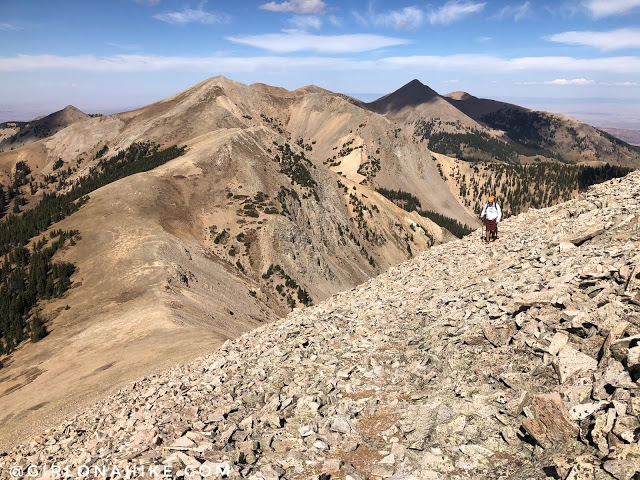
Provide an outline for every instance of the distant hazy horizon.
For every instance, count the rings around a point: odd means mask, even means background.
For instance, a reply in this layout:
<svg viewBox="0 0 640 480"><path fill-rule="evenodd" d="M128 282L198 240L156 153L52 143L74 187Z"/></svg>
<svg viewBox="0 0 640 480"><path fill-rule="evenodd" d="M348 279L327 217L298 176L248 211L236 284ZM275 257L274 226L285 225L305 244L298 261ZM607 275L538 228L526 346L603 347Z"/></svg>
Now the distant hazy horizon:
<svg viewBox="0 0 640 480"><path fill-rule="evenodd" d="M530 109L565 114L598 128L615 128L640 131L640 100L621 99L575 98L539 98L506 96L508 97L496 97L492 99L514 104ZM153 99L149 98L138 103L117 106L113 105L101 105L96 102L74 104L70 102L44 105L36 103L17 103L13 105L0 105L0 122L15 121L29 121L40 116L47 115L61 109L70 104L89 114L100 113L105 115L127 111L142 107L166 97L161 97ZM363 101L370 102L390 92L378 93L366 93L338 92L346 94ZM178 92L170 92L168 96ZM443 94L449 92L439 92Z"/></svg>

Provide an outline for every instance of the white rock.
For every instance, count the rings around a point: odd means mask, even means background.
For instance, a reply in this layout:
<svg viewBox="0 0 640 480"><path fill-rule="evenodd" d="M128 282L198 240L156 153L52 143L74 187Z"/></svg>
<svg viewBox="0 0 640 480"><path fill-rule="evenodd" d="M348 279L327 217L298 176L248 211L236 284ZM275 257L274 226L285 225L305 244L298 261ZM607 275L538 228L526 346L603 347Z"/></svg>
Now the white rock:
<svg viewBox="0 0 640 480"><path fill-rule="evenodd" d="M557 355L560 350L567 344L568 340L568 335L563 332L557 332L552 338L549 346L546 350L552 355Z"/></svg>
<svg viewBox="0 0 640 480"><path fill-rule="evenodd" d="M586 372L596 370L598 365L597 360L567 345L566 345L559 351L556 364L560 381L562 384L571 376L580 371Z"/></svg>
<svg viewBox="0 0 640 480"><path fill-rule="evenodd" d="M314 432L315 434L315 429L314 425L303 425L305 426L301 426L298 430L299 434L303 437L311 436Z"/></svg>
<svg viewBox="0 0 640 480"><path fill-rule="evenodd" d="M603 400L598 402L593 402L575 405L569 409L569 413L572 419L578 421L588 417L594 413L600 410L606 406L609 402Z"/></svg>

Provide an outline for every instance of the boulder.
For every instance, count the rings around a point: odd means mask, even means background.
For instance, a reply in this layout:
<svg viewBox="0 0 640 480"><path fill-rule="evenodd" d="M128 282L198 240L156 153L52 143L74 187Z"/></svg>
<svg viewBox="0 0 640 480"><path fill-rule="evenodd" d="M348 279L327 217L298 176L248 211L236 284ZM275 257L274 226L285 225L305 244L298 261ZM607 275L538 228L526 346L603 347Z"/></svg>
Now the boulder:
<svg viewBox="0 0 640 480"><path fill-rule="evenodd" d="M580 371L587 372L592 371L597 369L598 363L595 359L567 345L561 348L558 354L557 359L554 365L556 368L560 383L564 383L573 375Z"/></svg>
<svg viewBox="0 0 640 480"><path fill-rule="evenodd" d="M579 430L577 426L570 417L561 398L557 393L551 394L539 394L532 397L531 406L536 418L525 418L523 421L523 427L541 446L547 446L550 444L572 440L577 437Z"/></svg>
<svg viewBox="0 0 640 480"><path fill-rule="evenodd" d="M617 480L631 480L636 473L640 472L640 457L632 460L617 460L619 459L608 460L603 463L603 468Z"/></svg>

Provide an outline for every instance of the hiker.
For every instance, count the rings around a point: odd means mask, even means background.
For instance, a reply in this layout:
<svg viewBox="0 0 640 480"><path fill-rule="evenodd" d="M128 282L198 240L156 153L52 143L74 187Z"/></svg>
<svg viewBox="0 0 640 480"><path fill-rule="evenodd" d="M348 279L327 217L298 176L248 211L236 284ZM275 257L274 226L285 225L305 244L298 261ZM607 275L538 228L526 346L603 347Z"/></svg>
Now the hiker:
<svg viewBox="0 0 640 480"><path fill-rule="evenodd" d="M498 233L497 224L501 221L502 213L500 207L496 201L495 203L495 197L492 195L488 197L488 202L485 204L481 214L481 218L486 217L485 221L486 235L485 242L488 243L498 238Z"/></svg>

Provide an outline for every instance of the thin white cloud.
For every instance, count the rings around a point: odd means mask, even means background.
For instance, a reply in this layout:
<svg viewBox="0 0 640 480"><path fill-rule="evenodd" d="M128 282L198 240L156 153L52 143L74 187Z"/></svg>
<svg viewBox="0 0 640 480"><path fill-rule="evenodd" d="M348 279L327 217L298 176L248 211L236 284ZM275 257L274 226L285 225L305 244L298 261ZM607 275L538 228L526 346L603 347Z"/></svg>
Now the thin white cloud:
<svg viewBox="0 0 640 480"><path fill-rule="evenodd" d="M569 79L559 78L549 81L544 81L543 84L548 85L573 86L587 86L595 84L595 81L589 79L581 78Z"/></svg>
<svg viewBox="0 0 640 480"><path fill-rule="evenodd" d="M0 30L5 31L15 31L22 30L22 28L18 26L9 23L3 22L1 23L0 24Z"/></svg>
<svg viewBox="0 0 640 480"><path fill-rule="evenodd" d="M153 18L167 23L179 25L185 25L190 23L194 23L209 24L207 25L227 23L228 17L224 15L214 14L203 10L201 6L196 9L185 8L181 11L162 13L153 15Z"/></svg>
<svg viewBox="0 0 640 480"><path fill-rule="evenodd" d="M417 28L427 22L433 25L438 24L446 25L462 19L467 16L482 10L487 2L476 2L469 0L449 0L439 8L422 9L421 7L413 5L401 9L382 12L375 12L371 4L366 12L353 11L352 13L355 18L361 25L368 26L372 25L380 26L402 30L409 30Z"/></svg>
<svg viewBox="0 0 640 480"><path fill-rule="evenodd" d="M299 30L306 31L312 29L316 30L320 29L323 23L321 17L314 15L296 15L289 19L289 21L293 27Z"/></svg>
<svg viewBox="0 0 640 480"><path fill-rule="evenodd" d="M419 8L415 6L410 6L402 9L379 13L375 13L370 9L369 16L372 24L403 30L407 30L417 28L425 21L426 17L425 13Z"/></svg>
<svg viewBox="0 0 640 480"><path fill-rule="evenodd" d="M241 37L226 37L229 41L279 53L288 53L302 51L313 51L327 53L352 53L369 51L385 47L407 44L411 42L405 39L368 34L320 35L315 35L302 32L289 31L284 33L257 35L252 35Z"/></svg>
<svg viewBox="0 0 640 480"><path fill-rule="evenodd" d="M335 27L339 27L342 26L342 19L334 15L328 15L327 18L328 22L333 26Z"/></svg>
<svg viewBox="0 0 640 480"><path fill-rule="evenodd" d="M299 69L343 71L411 70L415 72L445 71L502 74L517 72L585 72L611 74L640 74L640 56L609 57L586 59L568 57L523 57L507 58L485 55L470 54L468 55L388 57L375 60L355 60L347 58L320 56L294 57L275 56L253 57L226 57L220 56L198 57L135 55L116 55L104 57L89 55L72 56L44 55L20 55L9 57L0 57L0 71L49 70L115 72L146 72L178 70L196 72L219 73L265 71L280 71L288 69Z"/></svg>
<svg viewBox="0 0 640 480"><path fill-rule="evenodd" d="M600 82L599 85L606 86L631 87L635 87L639 86L638 82L626 81L624 82Z"/></svg>
<svg viewBox="0 0 640 480"><path fill-rule="evenodd" d="M602 32L588 31L570 31L552 35L546 38L554 42L576 45L581 45L594 47L604 51L609 51L628 48L640 48L640 28L623 28L615 30Z"/></svg>
<svg viewBox="0 0 640 480"><path fill-rule="evenodd" d="M490 41L494 38L487 36L480 36L482 37L478 37L477 40L479 42L485 42Z"/></svg>
<svg viewBox="0 0 640 480"><path fill-rule="evenodd" d="M291 0L278 3L273 1L260 5L260 9L278 12L292 12L300 14L323 14L326 6L325 2L322 0Z"/></svg>
<svg viewBox="0 0 640 480"><path fill-rule="evenodd" d="M596 85L596 80L581 78L569 79L559 78L548 81L527 81L513 82L517 85L527 86L534 85L570 86L589 86ZM626 81L624 82L597 82L597 85L602 86L634 87L639 86L637 82Z"/></svg>
<svg viewBox="0 0 640 480"><path fill-rule="evenodd" d="M308 69L314 71L321 69L336 71L369 69L375 67L375 63L354 61L349 59L332 57L290 57L274 56L252 57L228 57L218 56L196 57L138 55L122 55L103 57L97 57L93 55L83 55L66 57L54 55L20 55L13 57L0 57L0 71L49 70L107 72L152 72L180 70L187 72L205 72L212 74L238 72L273 71L285 71L293 69Z"/></svg>
<svg viewBox="0 0 640 480"><path fill-rule="evenodd" d="M550 2L546 5L541 5L542 9L547 11L553 17L565 19L584 15L585 11L584 5L573 0L558 0L552 3Z"/></svg>
<svg viewBox="0 0 640 480"><path fill-rule="evenodd" d="M632 56L594 58L586 59L562 56L505 58L487 55L475 54L459 54L446 56L421 56L387 57L378 61L377 65L383 68L408 69L433 69L447 71L482 72L498 74L522 71L580 72L633 73L640 73L640 57Z"/></svg>
<svg viewBox="0 0 640 480"><path fill-rule="evenodd" d="M529 16L532 12L531 3L530 1L526 1L521 5L510 5L506 6L499 11L495 16L497 18L512 18L516 21L519 21Z"/></svg>
<svg viewBox="0 0 640 480"><path fill-rule="evenodd" d="M484 9L486 2L480 2L456 0L450 0L441 7L430 11L427 16L428 19L431 24L440 24L447 25L460 20L469 15L480 12Z"/></svg>
<svg viewBox="0 0 640 480"><path fill-rule="evenodd" d="M640 0L588 0L581 3L589 10L589 11L593 17L597 19L609 16L626 14L635 8L640 7Z"/></svg>

